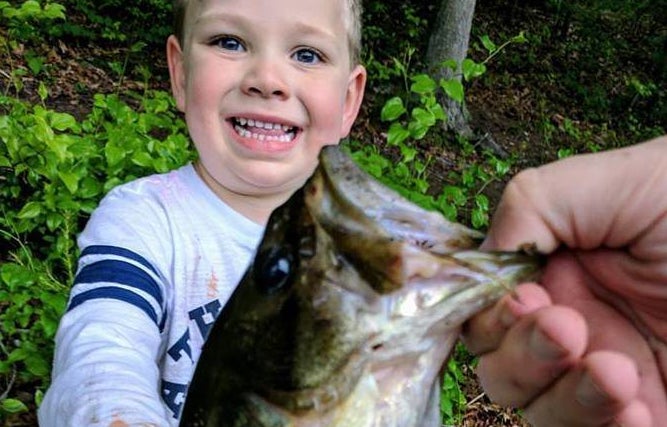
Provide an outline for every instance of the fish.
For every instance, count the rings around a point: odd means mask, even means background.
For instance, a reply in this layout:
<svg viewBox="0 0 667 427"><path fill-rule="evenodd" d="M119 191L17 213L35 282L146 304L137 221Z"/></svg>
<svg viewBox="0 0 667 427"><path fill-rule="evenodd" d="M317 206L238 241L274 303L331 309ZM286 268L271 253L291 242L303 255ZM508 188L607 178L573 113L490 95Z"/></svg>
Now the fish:
<svg viewBox="0 0 667 427"><path fill-rule="evenodd" d="M537 278L541 269L541 257L532 251L488 252L478 250L484 234L413 204L360 169L342 147L329 145L321 151L317 168L307 182L271 215L253 261L211 328L187 392L180 423L184 427L412 427L440 426L440 382L443 367L458 339L463 322L511 291L518 283Z"/></svg>

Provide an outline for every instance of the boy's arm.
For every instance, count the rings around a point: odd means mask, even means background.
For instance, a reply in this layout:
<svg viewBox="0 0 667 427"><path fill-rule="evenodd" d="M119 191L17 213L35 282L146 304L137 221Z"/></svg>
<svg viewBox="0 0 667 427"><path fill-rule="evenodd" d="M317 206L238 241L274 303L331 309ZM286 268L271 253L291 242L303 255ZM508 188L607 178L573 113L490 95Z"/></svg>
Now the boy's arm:
<svg viewBox="0 0 667 427"><path fill-rule="evenodd" d="M165 278L161 273L170 260L167 256L170 239L163 210L156 208L159 203L137 185L112 191L93 214L79 240L82 250L66 313L61 320L56 338L56 348L51 385L39 409L40 426L105 426L149 425L166 426L177 421L172 420L160 396L160 363L164 347L161 334L165 324L167 300Z"/></svg>
<svg viewBox="0 0 667 427"><path fill-rule="evenodd" d="M70 311L63 317L56 340L57 351L54 363L53 382L39 410L39 421L41 426L148 425L164 426L169 424L168 417L158 392L159 372L156 360L160 346L160 336L157 328L143 311L125 302L108 299L100 299L88 302Z"/></svg>

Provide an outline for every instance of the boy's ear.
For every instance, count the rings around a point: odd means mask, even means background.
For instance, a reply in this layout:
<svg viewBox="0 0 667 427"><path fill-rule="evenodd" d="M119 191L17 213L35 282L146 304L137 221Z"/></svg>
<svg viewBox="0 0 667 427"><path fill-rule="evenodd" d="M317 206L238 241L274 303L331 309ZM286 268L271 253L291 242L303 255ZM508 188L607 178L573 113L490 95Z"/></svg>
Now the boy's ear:
<svg viewBox="0 0 667 427"><path fill-rule="evenodd" d="M177 107L180 111L185 112L185 98L186 100L185 89L186 83L184 58L182 49L178 40L173 34L167 40L166 50L172 93L175 99Z"/></svg>
<svg viewBox="0 0 667 427"><path fill-rule="evenodd" d="M348 135L353 124L356 119L363 99L365 88L367 74L365 68L361 65L357 65L350 74L345 102L341 132L341 138L342 138Z"/></svg>

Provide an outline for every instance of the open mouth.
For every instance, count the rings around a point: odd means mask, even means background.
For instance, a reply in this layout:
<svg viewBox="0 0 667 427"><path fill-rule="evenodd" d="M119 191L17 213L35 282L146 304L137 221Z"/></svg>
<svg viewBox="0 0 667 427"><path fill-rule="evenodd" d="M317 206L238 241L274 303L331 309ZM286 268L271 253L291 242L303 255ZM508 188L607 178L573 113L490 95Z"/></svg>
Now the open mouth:
<svg viewBox="0 0 667 427"><path fill-rule="evenodd" d="M234 129L241 137L250 138L261 141L276 142L290 142L295 138L299 128L295 126L291 126L279 123L265 122L257 120L240 117L235 117L230 120Z"/></svg>

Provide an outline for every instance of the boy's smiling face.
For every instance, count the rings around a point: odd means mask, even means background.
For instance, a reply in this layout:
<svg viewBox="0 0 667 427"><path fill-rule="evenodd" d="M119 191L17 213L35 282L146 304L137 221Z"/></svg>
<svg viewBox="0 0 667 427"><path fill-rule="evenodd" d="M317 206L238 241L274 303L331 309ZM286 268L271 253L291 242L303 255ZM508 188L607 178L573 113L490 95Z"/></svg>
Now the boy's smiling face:
<svg viewBox="0 0 667 427"><path fill-rule="evenodd" d="M190 2L186 16L184 44L181 49L175 37L170 37L167 47L173 90L178 106L185 114L190 134L198 150L207 183L224 200L250 217L255 216L237 204L251 196L255 201L266 199L271 210L288 197L313 172L320 149L325 145L335 144L348 133L358 112L365 83L365 69L351 64L346 25L347 7L344 0L195 0Z"/></svg>

